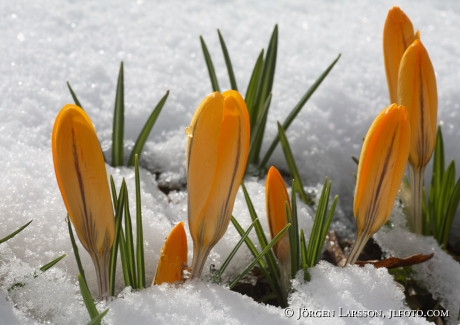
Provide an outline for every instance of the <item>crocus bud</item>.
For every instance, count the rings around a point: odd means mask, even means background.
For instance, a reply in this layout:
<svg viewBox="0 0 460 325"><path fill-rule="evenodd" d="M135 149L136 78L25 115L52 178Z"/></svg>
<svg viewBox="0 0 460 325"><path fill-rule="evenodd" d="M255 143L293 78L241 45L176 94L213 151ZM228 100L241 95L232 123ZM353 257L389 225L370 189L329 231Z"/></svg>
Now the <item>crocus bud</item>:
<svg viewBox="0 0 460 325"><path fill-rule="evenodd" d="M223 93L215 92L206 97L197 110L187 131L188 136L187 161L188 193L188 219L191 235L194 243L192 269L191 278L199 277L209 252L224 234L230 221L236 194L244 176L250 144L250 125L248 111L244 99L237 91L231 90Z"/></svg>
<svg viewBox="0 0 460 325"><path fill-rule="evenodd" d="M435 147L437 127L437 118L438 104L437 87L435 73L430 59L428 53L420 40L416 39L408 48L402 58L399 72L398 93L398 103L405 106L408 110L411 129L411 145L409 159L410 164L416 167L423 167L427 165Z"/></svg>
<svg viewBox="0 0 460 325"><path fill-rule="evenodd" d="M410 20L404 12L398 7L393 7L388 13L384 26L383 39L384 60L391 103L397 103L398 93L397 89L398 85L398 75L400 63L404 53L409 46L414 40L414 29Z"/></svg>
<svg viewBox="0 0 460 325"><path fill-rule="evenodd" d="M392 104L382 111L373 122L365 138L359 161L354 201L354 213L357 225L357 239L346 263L354 264L369 238L389 219L405 170L408 159L410 140L410 127L407 110L403 105Z"/></svg>
<svg viewBox="0 0 460 325"><path fill-rule="evenodd" d="M66 105L57 116L52 135L52 150L57 181L68 213L81 242L90 255L96 268L99 288L99 296L105 299L108 295L109 289L109 261L111 249L115 236L115 222L105 163L101 147L97 137L95 128L88 115L79 107L75 105Z"/></svg>
<svg viewBox="0 0 460 325"><path fill-rule="evenodd" d="M160 259L157 268L153 284L158 285L164 283L176 283L184 281L184 271L187 267L187 262L188 248L184 222L179 222L172 230L166 241L162 250Z"/></svg>
<svg viewBox="0 0 460 325"><path fill-rule="evenodd" d="M290 200L289 197L284 180L278 170L272 166L269 170L266 181L266 208L270 231L272 239L287 225L288 221L287 209L291 210ZM288 265L290 268L290 244L287 232L274 246L274 253L282 265Z"/></svg>
<svg viewBox="0 0 460 325"><path fill-rule="evenodd" d="M272 240L288 223L288 212L291 214L292 210L289 197L284 180L278 170L272 166L269 170L266 181L266 203L267 217L269 222L269 226ZM273 247L275 255L279 261L281 280L281 287L286 298L290 288L291 262L291 249L289 236L286 232L277 243Z"/></svg>

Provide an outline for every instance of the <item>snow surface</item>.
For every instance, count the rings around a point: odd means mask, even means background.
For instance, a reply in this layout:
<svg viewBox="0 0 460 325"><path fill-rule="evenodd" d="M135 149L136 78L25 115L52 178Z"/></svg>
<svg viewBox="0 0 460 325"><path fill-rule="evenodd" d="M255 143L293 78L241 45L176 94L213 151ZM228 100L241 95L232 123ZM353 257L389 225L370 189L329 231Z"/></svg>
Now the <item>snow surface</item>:
<svg viewBox="0 0 460 325"><path fill-rule="evenodd" d="M396 3L410 16L431 56L437 74L439 93L439 117L443 125L448 159L460 160L456 141L460 138L459 121L460 48L455 37L460 31L460 3L456 1L322 1L187 1L171 0L167 2L131 1L29 1L1 1L0 38L0 94L0 164L3 170L0 189L0 238L33 219L32 224L18 236L0 246L0 324L85 324L89 318L82 303L76 278L77 272L65 224L65 210L56 182L52 163L50 137L55 117L62 106L72 101L66 86L68 80L96 126L104 149L109 152L116 81L120 60L125 64L126 138L128 145L132 144L146 116L168 89L172 92L142 155L142 191L148 279L152 279L164 240L175 223L186 219L186 192L173 192L166 196L158 190L153 172L163 172L160 182L179 182L184 180L185 130L196 107L211 89L198 38L203 35L214 59L222 89L229 87L216 32L218 27L225 37L235 69L240 89L244 91L257 55L266 45L275 24L280 24L278 66L267 130L267 144L276 132L276 121L283 119L321 72L341 53L341 59L289 130L288 135L305 183L314 186L328 176L333 182L333 191L339 193L343 225L352 226L351 207L356 167L350 157L359 155L362 138L375 115L389 104L381 49L383 24L388 10ZM342 269L321 262L312 272L312 282L296 280L290 302L296 313L292 318L285 317L282 309L261 305L222 286L210 283L205 274L202 281L192 281L179 288L153 287L140 292L123 291L121 297L109 303L110 312L105 319L108 324L166 324L170 323L207 324L296 323L355 324L362 320L354 318L308 318L297 320L299 307L314 310L374 310L405 309L402 291L385 270L351 267ZM460 302L459 265L438 248L432 239L409 234L402 224L396 222L396 226L379 234L377 239L389 255L400 255L436 251L434 261L418 267L418 276L450 310L454 324ZM219 266L239 239L237 232L231 228L211 254L207 263ZM264 187L260 182L248 181L247 185L260 216L264 219ZM231 278L250 261L250 254L243 248L223 276ZM233 212L245 228L251 223L240 192ZM125 176L130 187L134 187L133 170L108 168L119 185ZM46 273L33 277L35 270L64 253L70 255ZM309 234L312 213L307 207L300 207L304 227ZM90 285L94 288L96 283L87 254L82 254ZM280 167L286 167L282 153L278 149L271 162ZM387 324L389 319L368 318L362 323ZM406 318L399 323L425 323L424 319ZM7 292L16 283L25 284Z"/></svg>

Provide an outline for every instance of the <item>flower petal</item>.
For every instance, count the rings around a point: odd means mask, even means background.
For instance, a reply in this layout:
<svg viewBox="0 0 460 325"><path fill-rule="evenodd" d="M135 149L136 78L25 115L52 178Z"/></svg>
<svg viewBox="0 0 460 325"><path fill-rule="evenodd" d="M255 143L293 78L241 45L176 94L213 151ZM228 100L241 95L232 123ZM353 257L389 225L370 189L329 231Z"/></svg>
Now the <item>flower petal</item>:
<svg viewBox="0 0 460 325"><path fill-rule="evenodd" d="M216 92L208 96L199 107L188 130L189 139L187 157L188 185L188 217L190 230L194 243L194 253L192 277L201 273L201 269L210 250L224 234L229 224L236 194L244 176L249 148L250 135L249 124L249 118L246 105L240 94L235 91L229 91L222 94Z"/></svg>
<svg viewBox="0 0 460 325"><path fill-rule="evenodd" d="M187 259L188 251L187 240L185 230L185 222L180 222L173 228L166 241L162 249L161 256L157 268L154 280L154 284L158 285L164 283L174 283L183 281L183 272L187 265Z"/></svg>
<svg viewBox="0 0 460 325"><path fill-rule="evenodd" d="M408 16L398 7L393 7L388 14L385 23L383 35L383 41L384 59L391 104L392 103L397 103L397 98L398 74L401 59L406 49L414 40L414 28Z"/></svg>
<svg viewBox="0 0 460 325"><path fill-rule="evenodd" d="M395 199L403 177L408 158L410 139L410 127L406 107L392 104L381 112L370 127L365 139L359 162L354 204L354 212L358 228L358 233L374 234L388 219L392 211Z"/></svg>
<svg viewBox="0 0 460 325"><path fill-rule="evenodd" d="M407 49L402 59L399 73L398 94L398 102L407 107L411 126L411 145L409 161L414 167L424 167L429 161L435 146L436 139L438 102L436 78L432 64L427 51L420 40L415 40Z"/></svg>
<svg viewBox="0 0 460 325"><path fill-rule="evenodd" d="M93 125L87 114L81 108L74 105L67 105L61 111L56 119L52 137L52 148L56 175L63 199L72 222L83 245L90 252L102 254L110 248L113 242L115 234L114 216L110 192L108 184L106 168L102 151Z"/></svg>

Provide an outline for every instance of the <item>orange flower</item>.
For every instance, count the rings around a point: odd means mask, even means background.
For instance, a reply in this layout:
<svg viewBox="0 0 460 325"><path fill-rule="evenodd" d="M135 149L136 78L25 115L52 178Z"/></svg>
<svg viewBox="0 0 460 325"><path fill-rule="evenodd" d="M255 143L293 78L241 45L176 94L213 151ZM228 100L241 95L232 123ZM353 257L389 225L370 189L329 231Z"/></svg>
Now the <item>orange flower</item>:
<svg viewBox="0 0 460 325"><path fill-rule="evenodd" d="M187 258L188 250L184 222L180 222L173 228L164 245L161 254L153 284L158 285L164 283L172 283L181 282L184 280L183 276L183 272L187 267Z"/></svg>
<svg viewBox="0 0 460 325"><path fill-rule="evenodd" d="M84 247L89 253L94 263L97 273L100 297L107 297L109 289L109 277L108 272L110 253L115 237L115 225L113 209L103 154L93 125L88 115L79 107L75 105L66 105L57 116L52 135L52 148L56 177L66 208L80 240Z"/></svg>
<svg viewBox="0 0 460 325"><path fill-rule="evenodd" d="M431 61L427 52L421 41L417 39L408 47L402 59L399 72L398 95L398 102L407 107L408 111L411 128L411 144L409 157L410 169L410 178L411 188L413 192L413 200L411 206L410 225L415 233L422 233L423 229L423 186L424 170L430 159L435 148L437 127L437 116L438 104L436 80L434 70Z"/></svg>
<svg viewBox="0 0 460 325"><path fill-rule="evenodd" d="M354 213L357 224L357 239L346 263L354 264L368 240L390 217L408 159L410 140L410 126L406 107L393 104L382 111L373 122L365 138L359 161L354 202Z"/></svg>
<svg viewBox="0 0 460 325"><path fill-rule="evenodd" d="M399 104L406 106L408 110L411 127L411 145L409 161L413 166L426 166L430 159L435 146L437 127L437 118L438 102L436 78L432 64L428 53L420 40L415 40L406 51L401 61L399 76L398 91L398 100Z"/></svg>
<svg viewBox="0 0 460 325"><path fill-rule="evenodd" d="M278 170L272 166L269 170L266 181L266 208L270 231L272 239L287 225L288 221L287 209L291 210L290 200L289 197L284 180ZM288 234L284 234L282 238L274 245L274 251L281 264L290 266L290 243Z"/></svg>
<svg viewBox="0 0 460 325"><path fill-rule="evenodd" d="M224 234L230 221L236 194L244 176L250 143L250 128L248 111L243 98L237 91L231 90L223 93L215 92L206 97L196 112L187 131L188 136L187 161L188 187L188 218L191 235L194 243L194 249L191 278L199 277L209 252Z"/></svg>
<svg viewBox="0 0 460 325"><path fill-rule="evenodd" d="M397 103L398 95L397 86L398 88L398 76L401 59L404 53L409 46L415 39L413 26L410 20L404 12L398 7L393 7L388 13L385 23L383 35L383 41L384 59L391 104L392 103Z"/></svg>

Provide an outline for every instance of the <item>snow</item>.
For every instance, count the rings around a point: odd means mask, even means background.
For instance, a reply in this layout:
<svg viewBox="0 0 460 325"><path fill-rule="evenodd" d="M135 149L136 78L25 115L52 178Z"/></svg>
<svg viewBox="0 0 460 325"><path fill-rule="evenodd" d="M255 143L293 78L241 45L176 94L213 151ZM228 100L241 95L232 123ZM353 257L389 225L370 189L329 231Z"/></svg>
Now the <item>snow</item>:
<svg viewBox="0 0 460 325"><path fill-rule="evenodd" d="M97 128L104 150L109 154L115 87L120 61L125 64L126 144L131 147L144 120L168 89L171 93L142 155L142 198L145 230L147 279L152 279L164 240L175 223L186 220L186 192L172 192L166 197L157 187L158 182L184 183L185 131L197 106L211 89L199 42L199 35L203 35L214 60L222 89L229 87L216 32L218 27L225 37L235 69L240 90L244 91L258 52L266 46L274 25L280 25L278 62L265 147L276 133L276 121L284 119L306 90L340 52L340 61L287 132L306 185L317 186L327 175L333 182L333 191L340 194L340 222L347 227L352 226L351 207L356 167L350 156L359 156L362 139L374 116L389 103L384 72L381 35L386 14L395 3L391 1L251 1L135 1L29 1L21 0L0 2L0 37L2 41L0 71L0 165L3 170L0 189L0 238L33 219L32 224L15 238L0 245L0 324L67 324L86 323L89 319L79 292L76 267L65 223L66 212L55 180L51 154L50 136L56 114L71 98L66 85L69 81ZM312 318L296 320L299 308L333 310L406 310L401 289L386 271L369 267L340 269L323 262L311 270L312 281L306 284L297 278L290 300L296 314L291 318L285 317L283 309L263 305L209 281L208 274L179 288L153 287L140 292L123 291L122 296L108 303L107 323L166 324L174 318L176 323L271 324L295 323L356 324L357 318ZM439 118L443 125L447 159L460 159L456 141L460 138L459 91L460 48L453 36L459 34L460 4L455 0L439 2L424 0L413 2L406 0L397 3L411 18L430 54L438 78L439 98ZM415 268L417 276L450 310L453 324L458 311L460 293L459 264L438 248L433 239L409 234L396 215L395 228L382 230L376 237L387 254L399 256L435 251L433 260ZM220 265L240 238L231 225L228 232L212 252L207 265ZM250 179L247 186L265 227L264 184ZM130 189L130 203L134 202L134 174L130 168L108 168L119 186L124 176ZM250 252L242 248L223 276L230 279L251 260ZM239 192L233 213L245 228L251 222L242 196ZM49 271L33 276L37 269L62 254L69 255ZM301 205L302 227L309 233L313 214L309 208ZM89 256L82 254L90 287L97 285ZM281 150L276 150L271 162L282 168L286 166ZM424 324L423 318L401 318L402 323ZM376 317L364 321L385 324L391 320ZM160 179L155 180L154 172L162 172Z"/></svg>

